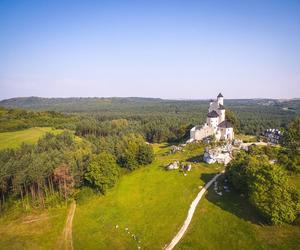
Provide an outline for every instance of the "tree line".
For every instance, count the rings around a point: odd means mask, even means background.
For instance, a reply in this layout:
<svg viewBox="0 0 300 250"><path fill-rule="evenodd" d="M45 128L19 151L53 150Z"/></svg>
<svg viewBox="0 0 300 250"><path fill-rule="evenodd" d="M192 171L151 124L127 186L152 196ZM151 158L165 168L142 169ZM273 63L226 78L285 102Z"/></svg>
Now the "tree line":
<svg viewBox="0 0 300 250"><path fill-rule="evenodd" d="M63 114L58 112L52 111L42 111L44 112L31 111L20 109L7 109L0 107L0 132L16 131L33 127L48 127L63 128L67 129L74 130L77 122L79 119L77 115Z"/></svg>
<svg viewBox="0 0 300 250"><path fill-rule="evenodd" d="M173 100L166 100L150 98L51 98L53 99L31 97L33 98L18 98L1 101L0 104L9 107L23 107L38 110L49 110L63 112L59 118L59 113L37 112L36 114L41 117L46 116L40 120L36 117L25 119L26 112L28 112L33 116L32 111L16 111L25 113L23 117L13 116L7 117L7 111L3 112L0 111L0 131L6 131L16 129L20 129L31 126L59 126L59 123L62 127L73 126L69 128L75 129L77 122L87 118L94 118L100 121L109 121L119 119L125 119L131 122L138 122L147 132L147 140L161 141L175 137L178 139L181 132L181 127L187 128L205 122L208 109L208 101L204 100L185 101ZM260 135L266 128L282 128L286 129L289 122L300 114L300 100L294 100L282 102L274 100L260 100L250 99L248 100L225 100L225 107L229 118L231 114L229 110L234 112L238 120L238 132L251 135ZM15 111L10 110L13 114ZM66 113L70 114L68 117Z"/></svg>
<svg viewBox="0 0 300 250"><path fill-rule="evenodd" d="M48 207L59 202L67 200L74 195L74 190L87 186L93 188L99 192L104 193L115 184L120 175L122 167L126 171L131 171L145 165L150 164L153 160L154 156L152 147L145 142L141 135L131 133L125 134L117 139L110 136L104 137L96 137L92 134L88 139L76 137L70 132L63 132L62 134L56 135L49 133L39 140L36 145L29 145L23 144L19 149L8 149L0 151L0 186L1 206L2 210L10 206L12 203L20 201L21 206L25 208L33 206L36 207Z"/></svg>

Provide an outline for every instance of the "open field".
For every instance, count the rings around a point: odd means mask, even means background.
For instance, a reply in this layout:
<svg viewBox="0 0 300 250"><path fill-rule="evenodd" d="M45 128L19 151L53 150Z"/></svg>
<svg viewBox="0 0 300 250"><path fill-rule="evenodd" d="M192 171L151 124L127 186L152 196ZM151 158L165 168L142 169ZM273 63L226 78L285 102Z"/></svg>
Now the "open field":
<svg viewBox="0 0 300 250"><path fill-rule="evenodd" d="M166 155L170 148L168 144L154 144L156 159L152 164L125 175L121 177L117 185L104 196L98 195L91 195L78 202L73 222L73 243L74 249L135 249L139 246L143 249L160 249L169 243L178 231L186 217L191 202L204 184L223 168L216 164L194 163L202 158L198 157L203 153L203 147L199 146L174 154ZM188 230L175 249L204 249L296 249L300 242L300 227L287 225L279 226L270 226L262 225L261 220L247 202L233 191L226 193L221 197L215 194L211 187L205 197L200 201ZM63 207L19 216L7 215L0 219L0 249L29 249L52 249L58 246L62 236L67 214L67 207ZM163 166L175 160L193 162L193 170L186 176L177 170L165 171ZM290 181L297 183L299 176L294 176Z"/></svg>
<svg viewBox="0 0 300 250"><path fill-rule="evenodd" d="M174 159L183 160L187 158L197 159L196 154L186 152L168 156L161 155L169 149L161 145L154 145L155 151L159 155L156 160L151 166L141 169L122 178L119 184L104 197L94 197L87 202L79 206L75 216L74 227L74 244L76 249L103 249L107 248L116 249L133 249L140 245L142 249L160 249L166 245L178 231L184 220L191 201L199 190L199 185L202 185L210 179L217 166L209 166L205 164L198 164L191 174L185 177L176 171L172 172L167 172L158 167ZM205 199L201 200L188 231L176 248L177 249L201 249L295 249L300 243L300 227L287 225L279 226L271 226L263 225L260 218L244 199L233 192L227 193L222 197L217 196L211 188ZM135 234L142 243L137 243L130 235ZM129 228L130 234L126 233L125 228Z"/></svg>
<svg viewBox="0 0 300 250"><path fill-rule="evenodd" d="M38 210L29 214L17 215L13 214L9 214L5 216L0 218L0 249L57 249L56 247L60 245L60 243L67 213L67 208L64 206L60 208L55 208L47 210L41 211Z"/></svg>
<svg viewBox="0 0 300 250"><path fill-rule="evenodd" d="M60 129L56 129L48 127L34 127L36 128L32 128L18 131L10 132L4 132L0 133L0 149L9 148L15 148L19 146L23 143L25 143L32 144L37 142L40 137L41 137L48 132L55 134L57 134L62 132L64 131Z"/></svg>
<svg viewBox="0 0 300 250"><path fill-rule="evenodd" d="M211 187L205 198L200 203L197 209L191 224L185 236L175 249L194 249L194 245L199 249L296 249L300 244L300 227L288 225L276 226L272 226L262 225L260 219L254 211L246 201L234 192L226 193L221 197L216 194Z"/></svg>
<svg viewBox="0 0 300 250"><path fill-rule="evenodd" d="M199 191L199 186L201 186L217 172L217 165L193 164L193 170L186 176L177 170L171 171L165 171L162 166L174 160L185 160L199 155L203 149L190 152L178 153L171 155L157 157L154 163L147 167L143 168L123 177L115 188L108 192L106 196L92 198L84 204L79 204L77 208L74 220L74 234L73 236L75 249L135 249L139 246L143 249L160 249L170 241L183 222L191 202ZM166 150L164 144L159 148L156 144L155 149L157 153L161 153ZM133 239L132 234L138 237L138 241ZM124 229L128 227L129 233ZM199 177L203 174L203 178Z"/></svg>

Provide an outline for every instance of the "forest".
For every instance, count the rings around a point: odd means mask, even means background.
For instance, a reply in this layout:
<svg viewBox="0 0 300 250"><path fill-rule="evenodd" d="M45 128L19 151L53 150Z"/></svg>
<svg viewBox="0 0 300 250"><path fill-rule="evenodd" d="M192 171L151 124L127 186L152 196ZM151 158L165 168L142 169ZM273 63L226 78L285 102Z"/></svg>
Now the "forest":
<svg viewBox="0 0 300 250"><path fill-rule="evenodd" d="M1 209L4 210L9 207L11 201L20 200L22 208L31 207L50 207L60 202L69 200L67 199L74 195L75 190L85 186L91 187L97 191L104 194L106 190L114 185L120 175L152 162L154 156L153 151L151 146L145 143L144 139L140 135L125 132L118 138L111 136L104 136L100 139L92 135L87 135L86 139L75 137L73 133L67 131L57 135L48 133L34 145L22 144L20 148L14 149L7 149L0 151L0 181Z"/></svg>
<svg viewBox="0 0 300 250"><path fill-rule="evenodd" d="M20 129L34 125L45 126L53 126L61 128L75 128L76 121L82 120L87 118L97 123L108 120L109 121L116 119L125 119L133 125L141 132L147 135L147 140L151 141L180 140L186 135L186 130L194 125L201 124L205 121L208 105L208 100L166 100L153 98L51 98L28 97L24 98L14 98L0 101L0 105L10 111L0 110L0 131L9 131ZM231 110L239 120L236 129L241 133L252 135L260 135L266 128L286 128L289 121L300 115L300 100L296 99L290 100L256 99L230 100L225 100L226 111ZM25 120L26 116L35 114L27 110L32 110L39 111L37 116ZM15 108L22 109L26 109L27 111L15 110ZM61 116L63 112L65 121Z"/></svg>

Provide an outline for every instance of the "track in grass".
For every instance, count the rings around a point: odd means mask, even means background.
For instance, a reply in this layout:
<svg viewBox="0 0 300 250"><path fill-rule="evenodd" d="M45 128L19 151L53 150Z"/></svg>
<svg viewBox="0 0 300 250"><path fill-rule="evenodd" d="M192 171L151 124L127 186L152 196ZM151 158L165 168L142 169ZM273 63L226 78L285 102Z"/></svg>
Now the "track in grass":
<svg viewBox="0 0 300 250"><path fill-rule="evenodd" d="M71 205L69 210L65 225L61 239L58 244L57 249L64 249L73 250L73 243L72 234L73 220L76 208L76 202L74 201Z"/></svg>
<svg viewBox="0 0 300 250"><path fill-rule="evenodd" d="M175 246L181 239L185 233L189 226L192 219L197 206L200 201L202 197L211 185L211 184L215 182L220 175L222 175L223 171L220 173L214 176L212 180L211 180L206 184L204 188L203 187L191 204L188 213L188 215L181 228L174 238L173 238L171 242L165 249L168 250L172 250Z"/></svg>

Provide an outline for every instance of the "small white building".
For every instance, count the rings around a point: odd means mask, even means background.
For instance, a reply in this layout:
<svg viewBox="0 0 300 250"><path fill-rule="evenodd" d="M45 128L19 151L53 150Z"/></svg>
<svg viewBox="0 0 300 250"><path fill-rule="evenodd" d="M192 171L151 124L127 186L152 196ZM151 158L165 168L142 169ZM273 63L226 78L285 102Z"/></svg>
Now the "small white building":
<svg viewBox="0 0 300 250"><path fill-rule="evenodd" d="M200 126L198 125L194 127L190 130L190 139L187 141L190 142L197 140L202 140L208 136L215 135L216 140L230 140L230 141L234 139L234 135L233 126L226 119L224 103L223 95L221 93L217 96L217 100L211 100L209 106L208 112L206 120L206 123Z"/></svg>

